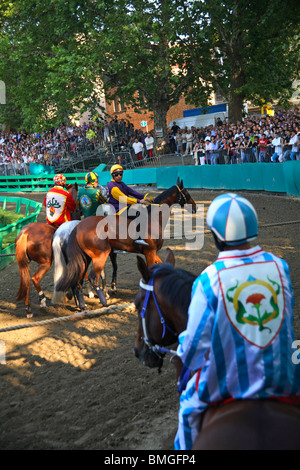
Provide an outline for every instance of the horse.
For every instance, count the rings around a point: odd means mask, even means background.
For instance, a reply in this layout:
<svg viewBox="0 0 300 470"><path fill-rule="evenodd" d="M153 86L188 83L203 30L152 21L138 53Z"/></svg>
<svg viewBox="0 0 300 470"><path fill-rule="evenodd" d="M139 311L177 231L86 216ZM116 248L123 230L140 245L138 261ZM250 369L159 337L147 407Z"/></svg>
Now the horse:
<svg viewBox="0 0 300 470"><path fill-rule="evenodd" d="M57 291L57 285L61 279L65 276L65 272L68 260L66 251L70 235L74 229L80 222L80 220L73 220L75 221L66 222L57 229L53 237L52 247L53 255L54 277L54 288L52 296L52 304L59 304L65 302L65 292ZM112 291L116 291L116 281L117 271L116 254L111 250L110 256L113 268L113 271L111 287ZM100 274L102 282L102 288L106 297L106 298L110 298L106 288L106 277L104 269ZM72 291L76 304L79 300L76 291ZM88 293L90 298L94 295L90 289ZM85 278L87 278L86 274Z"/></svg>
<svg viewBox="0 0 300 470"><path fill-rule="evenodd" d="M25 312L27 319L33 316L29 300L30 284L30 275L29 266L31 261L37 262L38 266L36 273L31 278L35 288L38 293L40 302L40 308L46 308L46 297L41 289L40 284L42 279L50 269L52 262L52 242L54 234L57 228L46 223L34 222L25 226L19 233L15 241L15 247L16 255L20 276L20 282L19 289L16 295L16 301L24 300L25 304ZM77 182L73 185L68 185L67 189L72 195L75 201L77 199L78 187ZM76 211L70 216L75 219L80 219L80 214Z"/></svg>
<svg viewBox="0 0 300 470"><path fill-rule="evenodd" d="M180 360L176 355L176 350L170 349L177 341L178 336L186 327L192 286L195 279L194 275L183 270L174 269L175 259L172 251L168 249L164 265L148 267L142 258L138 256L137 265L142 277L138 294L135 299L135 305L139 316L137 337L135 341L134 350L135 354L146 366L161 369L164 356L169 353L173 355L177 379L184 376L185 371ZM300 426L300 408L294 405L273 399L247 399L231 401L211 406L204 412L198 435L193 445L193 450L298 450L300 446L299 438Z"/></svg>
<svg viewBox="0 0 300 470"><path fill-rule="evenodd" d="M169 211L165 220L160 213L157 218L152 216L154 209L163 206L171 208L176 202L182 207L188 204L194 214L197 209L196 203L183 185L183 181L178 178L177 184L168 189L155 198L152 204L147 207L145 217L146 222L144 228L147 232L142 235L146 244L141 245L130 233L130 225L133 221L121 215L93 216L86 219L76 226L70 237L67 249L68 264L65 275L57 285L57 290L66 291L70 289L76 289L77 294L83 299L81 292L81 284L90 262L92 260L92 269L89 276L89 280L96 290L99 299L104 306L103 293L98 287L100 272L104 269L107 258L112 250L120 250L133 253L140 253L144 255L148 266L162 262L157 253L163 245L163 232L171 212ZM80 309L85 310L85 304L83 300L80 304Z"/></svg>

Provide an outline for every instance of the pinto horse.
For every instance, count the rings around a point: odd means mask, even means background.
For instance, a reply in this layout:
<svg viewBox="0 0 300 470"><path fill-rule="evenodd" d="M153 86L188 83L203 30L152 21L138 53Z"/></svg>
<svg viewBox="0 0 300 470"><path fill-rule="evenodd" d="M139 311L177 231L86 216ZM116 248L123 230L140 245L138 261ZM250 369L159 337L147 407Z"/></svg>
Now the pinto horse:
<svg viewBox="0 0 300 470"><path fill-rule="evenodd" d="M24 300L25 304L25 309L27 318L32 318L32 312L29 300L30 282L30 275L29 266L31 261L37 262L38 266L36 273L31 278L35 288L39 295L40 303L40 307L46 307L46 298L40 286L41 280L50 269L52 262L52 241L56 228L46 223L34 222L24 227L18 235L15 241L16 256L20 275L20 285L16 297L16 301ZM73 185L68 185L67 189L72 195L75 202L77 198L78 188L77 182ZM76 209L71 215L72 220L80 220L80 212Z"/></svg>
<svg viewBox="0 0 300 470"><path fill-rule="evenodd" d="M98 288L100 274L104 267L111 250L121 250L127 252L144 254L148 266L162 262L157 254L163 244L163 235L164 229L170 216L170 210L165 219L160 212L156 218L152 216L154 211L163 205L170 208L177 203L182 207L187 204L195 214L197 205L183 185L183 181L178 179L176 184L159 195L146 209L144 229L147 233L143 233L144 245L138 244L136 239L130 232L130 224L135 221L121 215L95 216L89 217L76 226L70 237L67 249L68 262L66 272L56 287L58 291L76 290L78 298L82 299L79 305L80 309L85 310L85 305L82 293L82 280L89 264L92 260L92 269L89 276L89 280L94 287L102 304L107 305L103 299L103 292Z"/></svg>
<svg viewBox="0 0 300 470"><path fill-rule="evenodd" d="M193 450L296 450L300 449L299 435L300 431L300 407L270 399L253 399L232 401L226 404L212 405L204 412L199 432L193 446ZM134 302L139 315L138 332L134 347L135 355L147 366L161 368L165 354L170 353L176 355L176 351L169 348L177 342L178 335L185 330L187 322L187 314L191 296L191 291L195 276L185 271L174 268L175 260L173 253L168 248L166 258L166 263L149 268L141 257L138 257L138 268L141 274L140 288ZM179 358L174 355L174 362L178 378L182 368L182 364Z"/></svg>

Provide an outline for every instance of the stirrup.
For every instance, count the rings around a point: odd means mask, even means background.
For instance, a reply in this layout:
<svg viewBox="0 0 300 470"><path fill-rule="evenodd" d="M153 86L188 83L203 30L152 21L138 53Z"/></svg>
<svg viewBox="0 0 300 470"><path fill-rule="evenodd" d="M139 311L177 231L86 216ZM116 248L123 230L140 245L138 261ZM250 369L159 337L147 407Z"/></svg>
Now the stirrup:
<svg viewBox="0 0 300 470"><path fill-rule="evenodd" d="M143 240L139 239L141 240L137 239L139 240L136 240L133 242L137 244L149 246L149 244Z"/></svg>

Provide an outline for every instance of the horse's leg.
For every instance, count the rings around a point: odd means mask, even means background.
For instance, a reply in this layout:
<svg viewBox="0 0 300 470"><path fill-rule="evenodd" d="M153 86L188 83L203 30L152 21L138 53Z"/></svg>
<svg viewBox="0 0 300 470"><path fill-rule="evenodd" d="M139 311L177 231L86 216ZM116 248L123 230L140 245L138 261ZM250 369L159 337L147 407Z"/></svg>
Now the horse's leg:
<svg viewBox="0 0 300 470"><path fill-rule="evenodd" d="M102 289L106 297L106 299L109 299L110 297L107 290L106 283L106 276L105 269L103 269L100 274L101 281L102 287Z"/></svg>
<svg viewBox="0 0 300 470"><path fill-rule="evenodd" d="M20 301L24 299L26 318L32 318L33 314L32 315L31 307L29 302L30 286L30 269L29 271L30 259L27 253L27 240L28 236L26 232L22 231L16 240L15 246L16 250L16 255L20 276L20 284L18 292L16 296L16 301Z"/></svg>
<svg viewBox="0 0 300 470"><path fill-rule="evenodd" d="M50 258L44 263L39 265L38 269L34 276L32 276L32 281L39 296L40 303L40 307L44 308L47 306L46 303L46 298L42 290L41 289L40 284L41 280L43 277L49 270L51 266L51 258Z"/></svg>
<svg viewBox="0 0 300 470"><path fill-rule="evenodd" d="M73 290L73 291L75 302L81 311L85 311L86 309L86 305L84 300L83 285L83 278L78 284Z"/></svg>
<svg viewBox="0 0 300 470"><path fill-rule="evenodd" d="M107 306L107 303L106 298L102 290L99 286L99 282L100 274L103 270L109 253L104 251L97 254L98 255L92 258L93 267L89 275L89 280L91 283L96 292L99 299L103 306Z"/></svg>
<svg viewBox="0 0 300 470"><path fill-rule="evenodd" d="M118 291L117 290L116 284L117 280L117 257L116 253L112 250L109 255L110 257L113 269L112 279L111 284L111 290L114 292Z"/></svg>

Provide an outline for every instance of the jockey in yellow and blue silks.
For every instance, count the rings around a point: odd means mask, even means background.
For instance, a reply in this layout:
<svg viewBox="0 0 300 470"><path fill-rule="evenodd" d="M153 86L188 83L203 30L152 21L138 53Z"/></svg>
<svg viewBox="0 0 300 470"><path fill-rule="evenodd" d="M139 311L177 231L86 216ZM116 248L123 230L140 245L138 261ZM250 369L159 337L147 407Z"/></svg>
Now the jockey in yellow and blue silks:
<svg viewBox="0 0 300 470"><path fill-rule="evenodd" d="M134 204L138 203L143 204L146 202L151 202L151 199L147 196L145 196L129 187L123 182L122 183L123 170L122 166L118 164L112 166L110 171L111 173L112 179L107 185L108 190L109 194L108 203L114 207L115 212L119 215L125 211L129 207Z"/></svg>

